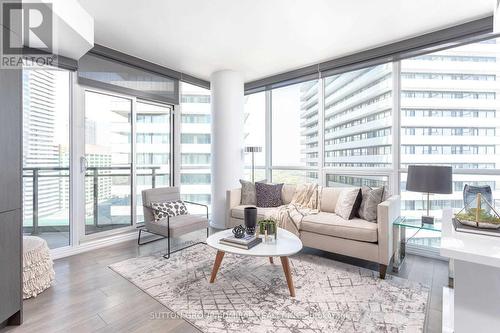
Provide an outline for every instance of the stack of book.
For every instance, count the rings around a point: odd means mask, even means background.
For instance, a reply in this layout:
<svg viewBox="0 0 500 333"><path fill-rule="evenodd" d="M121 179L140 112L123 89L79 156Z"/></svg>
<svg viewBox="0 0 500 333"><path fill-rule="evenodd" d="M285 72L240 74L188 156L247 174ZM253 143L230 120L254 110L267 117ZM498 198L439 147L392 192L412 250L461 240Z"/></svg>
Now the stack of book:
<svg viewBox="0 0 500 333"><path fill-rule="evenodd" d="M243 249L250 249L255 246L262 242L262 239L253 235L246 235L242 238L237 238L233 236L226 237L219 240L219 243L225 245L232 246Z"/></svg>

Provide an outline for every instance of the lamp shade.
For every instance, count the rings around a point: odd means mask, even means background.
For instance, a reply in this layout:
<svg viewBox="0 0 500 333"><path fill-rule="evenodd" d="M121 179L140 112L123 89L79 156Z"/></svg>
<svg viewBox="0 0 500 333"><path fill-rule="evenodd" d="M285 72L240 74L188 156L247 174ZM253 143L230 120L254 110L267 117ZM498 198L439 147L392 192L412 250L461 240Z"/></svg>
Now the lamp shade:
<svg viewBox="0 0 500 333"><path fill-rule="evenodd" d="M246 147L245 148L245 152L255 152L253 153L258 152L262 152L262 147L258 146L248 146Z"/></svg>
<svg viewBox="0 0 500 333"><path fill-rule="evenodd" d="M416 192L443 194L452 194L452 167L446 166L416 165L408 165L408 173L406 185L406 190Z"/></svg>

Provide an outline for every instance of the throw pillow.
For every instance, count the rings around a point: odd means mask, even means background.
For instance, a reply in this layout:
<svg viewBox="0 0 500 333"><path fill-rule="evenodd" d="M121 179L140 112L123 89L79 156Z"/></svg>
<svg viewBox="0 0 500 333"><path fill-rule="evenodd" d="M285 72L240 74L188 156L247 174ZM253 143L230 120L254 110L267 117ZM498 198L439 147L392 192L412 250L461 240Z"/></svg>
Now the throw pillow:
<svg viewBox="0 0 500 333"><path fill-rule="evenodd" d="M255 185L253 182L240 179L241 187L242 185L241 192L241 202L240 200L241 205L256 205L256 194ZM261 180L260 183L264 183L268 181L266 180Z"/></svg>
<svg viewBox="0 0 500 333"><path fill-rule="evenodd" d="M342 191L339 195L336 205L335 209L335 213L341 217L347 220L354 218L358 210L361 203L361 188L354 188L352 189L347 189Z"/></svg>
<svg viewBox="0 0 500 333"><path fill-rule="evenodd" d="M256 195L256 199L257 207L277 207L282 205L282 197L281 199L283 183L279 184L275 184L255 183Z"/></svg>
<svg viewBox="0 0 500 333"><path fill-rule="evenodd" d="M363 219L367 221L373 222L377 222L377 206L383 201L385 190L384 186L374 189L364 185L361 189L362 195L362 200L358 212L358 216Z"/></svg>
<svg viewBox="0 0 500 333"><path fill-rule="evenodd" d="M181 215L187 215L188 213L187 208L185 204L182 200L175 200L177 201L159 202L151 202L151 206L153 210L154 219L157 221L168 216L171 217Z"/></svg>

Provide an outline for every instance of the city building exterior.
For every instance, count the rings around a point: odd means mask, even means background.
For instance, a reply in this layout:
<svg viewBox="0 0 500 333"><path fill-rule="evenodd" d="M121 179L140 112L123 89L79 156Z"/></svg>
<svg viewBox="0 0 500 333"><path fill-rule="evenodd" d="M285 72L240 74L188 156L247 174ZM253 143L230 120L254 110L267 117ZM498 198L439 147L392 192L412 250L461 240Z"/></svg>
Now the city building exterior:
<svg viewBox="0 0 500 333"><path fill-rule="evenodd" d="M211 152L210 141L211 143L211 122L210 91L196 86L185 83L181 83L181 194L183 199L204 204L210 205L211 199L211 174L210 170ZM190 207L191 210L202 211L199 207Z"/></svg>
<svg viewBox="0 0 500 333"><path fill-rule="evenodd" d="M327 186L363 185L376 186L389 185L389 177L380 175L380 171L387 169L388 173L406 169L409 164L442 164L454 166L454 191L452 195L432 195L431 200L431 213L439 217L442 208L451 207L458 211L463 205L462 189L465 184L478 185L490 185L497 199L500 188L497 177L481 174L482 170L498 168L500 161L498 153L500 141L496 134L500 125L497 78L500 73L497 58L500 53L499 45L495 39L467 45L401 61L400 124L400 152L393 151L393 135L397 135L397 129L393 128L393 115L399 110L393 110L393 86L394 65L389 63L324 78L324 168L343 169L343 173L327 172L325 181ZM317 102L313 97L316 91L317 81L302 83L301 90L303 103L301 107L302 148L307 166L316 167L318 160L319 128ZM422 194L405 192L406 173L401 172L402 209L405 215L420 216L425 207ZM393 165L393 154L399 154L400 165ZM353 175L345 174L345 170L354 170ZM370 175L370 169L378 171Z"/></svg>
<svg viewBox="0 0 500 333"><path fill-rule="evenodd" d="M33 190L38 193L37 198L38 202L37 206L38 218L41 224L43 219L58 213L69 205L66 196L68 192L68 182L57 175L68 174L54 169L68 167L69 161L66 151L68 146L63 144L65 131L57 128L65 125L60 123L56 101L58 97L56 93L59 80L57 72L49 70L24 70L23 75L23 208L24 226L31 230L33 223ZM53 223L58 224L53 218Z"/></svg>

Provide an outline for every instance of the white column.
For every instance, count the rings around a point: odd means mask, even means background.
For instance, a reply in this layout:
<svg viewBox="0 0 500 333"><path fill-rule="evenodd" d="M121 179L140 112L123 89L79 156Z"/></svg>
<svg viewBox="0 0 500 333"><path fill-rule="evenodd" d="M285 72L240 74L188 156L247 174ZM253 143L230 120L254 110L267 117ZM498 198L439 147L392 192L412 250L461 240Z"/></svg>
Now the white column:
<svg viewBox="0 0 500 333"><path fill-rule="evenodd" d="M242 76L237 72L229 70L222 70L213 73L210 78L211 84L211 104L212 126L211 149L211 175L212 191L211 195L212 211L212 219L211 226L218 228L224 228L226 223L226 191L233 188L239 187L239 179L242 178L244 165L243 156L244 84Z"/></svg>

